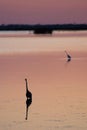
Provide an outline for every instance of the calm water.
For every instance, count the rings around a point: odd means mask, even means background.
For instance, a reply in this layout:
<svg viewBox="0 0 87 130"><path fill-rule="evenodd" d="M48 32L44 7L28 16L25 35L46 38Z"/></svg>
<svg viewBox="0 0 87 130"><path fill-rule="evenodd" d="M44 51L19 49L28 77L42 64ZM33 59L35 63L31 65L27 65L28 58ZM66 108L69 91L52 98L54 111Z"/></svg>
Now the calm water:
<svg viewBox="0 0 87 130"><path fill-rule="evenodd" d="M54 32L53 36L47 35L44 36L40 35L34 35L28 32L0 32L0 130L25 130L23 129L30 130L28 129L35 130L87 130L87 31L83 32ZM26 114L26 94L25 96L26 91L25 78L29 79L28 80L28 85L29 89L32 93L32 102L28 108L28 118L29 119L25 120ZM68 63L65 52L66 49L72 57L72 60Z"/></svg>

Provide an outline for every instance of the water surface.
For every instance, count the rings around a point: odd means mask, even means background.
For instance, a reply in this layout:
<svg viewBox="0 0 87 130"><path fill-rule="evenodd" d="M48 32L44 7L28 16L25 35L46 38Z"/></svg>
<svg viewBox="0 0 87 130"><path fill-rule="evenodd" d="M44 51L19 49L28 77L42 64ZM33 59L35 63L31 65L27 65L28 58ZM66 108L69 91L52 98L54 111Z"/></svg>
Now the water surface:
<svg viewBox="0 0 87 130"><path fill-rule="evenodd" d="M0 103L1 101L0 108L0 129L3 130L25 130L23 129L30 130L28 129L37 130L68 130L66 129L73 130L87 130L87 32L60 32L56 33L52 36L46 35L47 36L38 35L34 35L26 33L8 34L5 31L5 34L0 34ZM25 120L26 114L26 99L25 92L26 94L24 78L28 79L29 90L32 92L32 102L28 109L28 118L29 119ZM67 50L72 57L72 61L68 62L64 50Z"/></svg>

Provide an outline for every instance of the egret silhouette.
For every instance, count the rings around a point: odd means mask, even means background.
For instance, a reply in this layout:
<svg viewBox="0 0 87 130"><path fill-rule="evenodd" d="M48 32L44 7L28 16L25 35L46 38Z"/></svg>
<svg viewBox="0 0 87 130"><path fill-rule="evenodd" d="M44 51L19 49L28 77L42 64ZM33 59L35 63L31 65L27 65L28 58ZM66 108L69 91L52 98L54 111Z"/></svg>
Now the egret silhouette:
<svg viewBox="0 0 87 130"><path fill-rule="evenodd" d="M26 95L27 99L31 99L32 101L32 94L28 89L28 83L26 78L25 77L26 87Z"/></svg>
<svg viewBox="0 0 87 130"><path fill-rule="evenodd" d="M67 62L71 61L71 56L66 52L68 51L65 51L67 58Z"/></svg>

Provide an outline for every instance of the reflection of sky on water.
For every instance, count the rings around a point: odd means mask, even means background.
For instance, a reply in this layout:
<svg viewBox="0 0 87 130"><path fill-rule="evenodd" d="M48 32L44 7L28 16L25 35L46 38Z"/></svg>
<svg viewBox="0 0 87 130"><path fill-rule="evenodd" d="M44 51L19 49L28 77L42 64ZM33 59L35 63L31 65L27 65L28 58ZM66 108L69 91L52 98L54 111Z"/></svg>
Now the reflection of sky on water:
<svg viewBox="0 0 87 130"><path fill-rule="evenodd" d="M35 129L41 130L48 129L55 130L59 129L66 130L64 129L74 130L72 129L77 130L77 129L82 130L86 130L87 128L87 53L84 51L80 50L81 48L80 47L79 51L69 51L72 57L72 59L70 62L66 62L66 56L64 52L64 51L53 52L43 53L30 53L26 54L22 53L21 55L14 54L16 55L0 55L0 110L0 129L2 130L6 129L19 130L30 129L37 130ZM29 117L27 121L25 120L26 106L26 99L25 92L26 94L25 86L25 82L24 80L26 76L29 80L30 78L29 85L29 90L32 92L33 96L33 102L28 111ZM27 39L25 38L21 38L23 43ZM17 39L12 38L11 40L15 42ZM46 42L46 38L44 42L42 39L43 43ZM58 43L57 46L59 45L59 50L60 46ZM38 40L40 38L37 38L37 42ZM83 38L84 42L85 44L85 40ZM69 44L68 42L67 47ZM0 45L1 47L1 42Z"/></svg>
<svg viewBox="0 0 87 130"><path fill-rule="evenodd" d="M87 37L87 32L85 31L81 32L70 32L72 34L69 36L67 35L70 35L66 33L70 33L68 32L57 32L57 36L55 36L55 32L53 36L48 36L50 35L44 36L40 35L30 36L32 35L27 33L29 32L20 32L22 33L16 32L18 33L14 32L10 34L13 36L9 37L7 33L7 37L5 32L4 32L5 34L2 34L6 36L2 36L0 33L1 37L0 35L0 53L21 53L25 52L23 53L34 52L42 52L55 51L53 52L58 51L62 51L66 50L73 51L86 51L87 49L87 43L86 45ZM20 33L21 35L21 36L19 35ZM62 38L61 36L62 34Z"/></svg>
<svg viewBox="0 0 87 130"><path fill-rule="evenodd" d="M1 63L0 70L1 73L0 78L1 87L0 90L0 98L1 102L0 107L1 118L0 125L2 129L3 130L7 128L18 129L31 128L35 129L36 127L39 129L43 130L50 127L52 129L58 129L56 128L63 129L77 129L77 128L82 130L83 129L87 128L86 122L87 120L87 93L86 95L87 90L86 85L87 87L87 79L86 81L87 73L87 61L83 59L83 63L81 60L72 60L69 64L65 65L66 61L66 59L57 59L57 56L61 54L59 53L53 55L53 53L48 53L50 54L42 54L38 55L28 54L25 55L3 56L0 57L0 65ZM25 93L25 84L24 79L26 76L30 78L29 87L29 88L33 95L33 102L31 106L29 108L29 115L28 122L29 123L25 122L25 113L26 109L25 104L26 100Z"/></svg>

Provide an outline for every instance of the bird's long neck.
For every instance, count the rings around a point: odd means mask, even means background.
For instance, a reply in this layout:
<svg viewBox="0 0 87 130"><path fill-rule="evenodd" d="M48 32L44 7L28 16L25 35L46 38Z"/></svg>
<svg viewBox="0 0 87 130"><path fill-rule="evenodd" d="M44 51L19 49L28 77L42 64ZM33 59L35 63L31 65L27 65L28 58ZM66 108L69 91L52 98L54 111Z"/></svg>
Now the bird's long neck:
<svg viewBox="0 0 87 130"><path fill-rule="evenodd" d="M28 84L26 80L26 92L28 89Z"/></svg>
<svg viewBox="0 0 87 130"><path fill-rule="evenodd" d="M66 55L68 55L68 54L65 50Z"/></svg>

